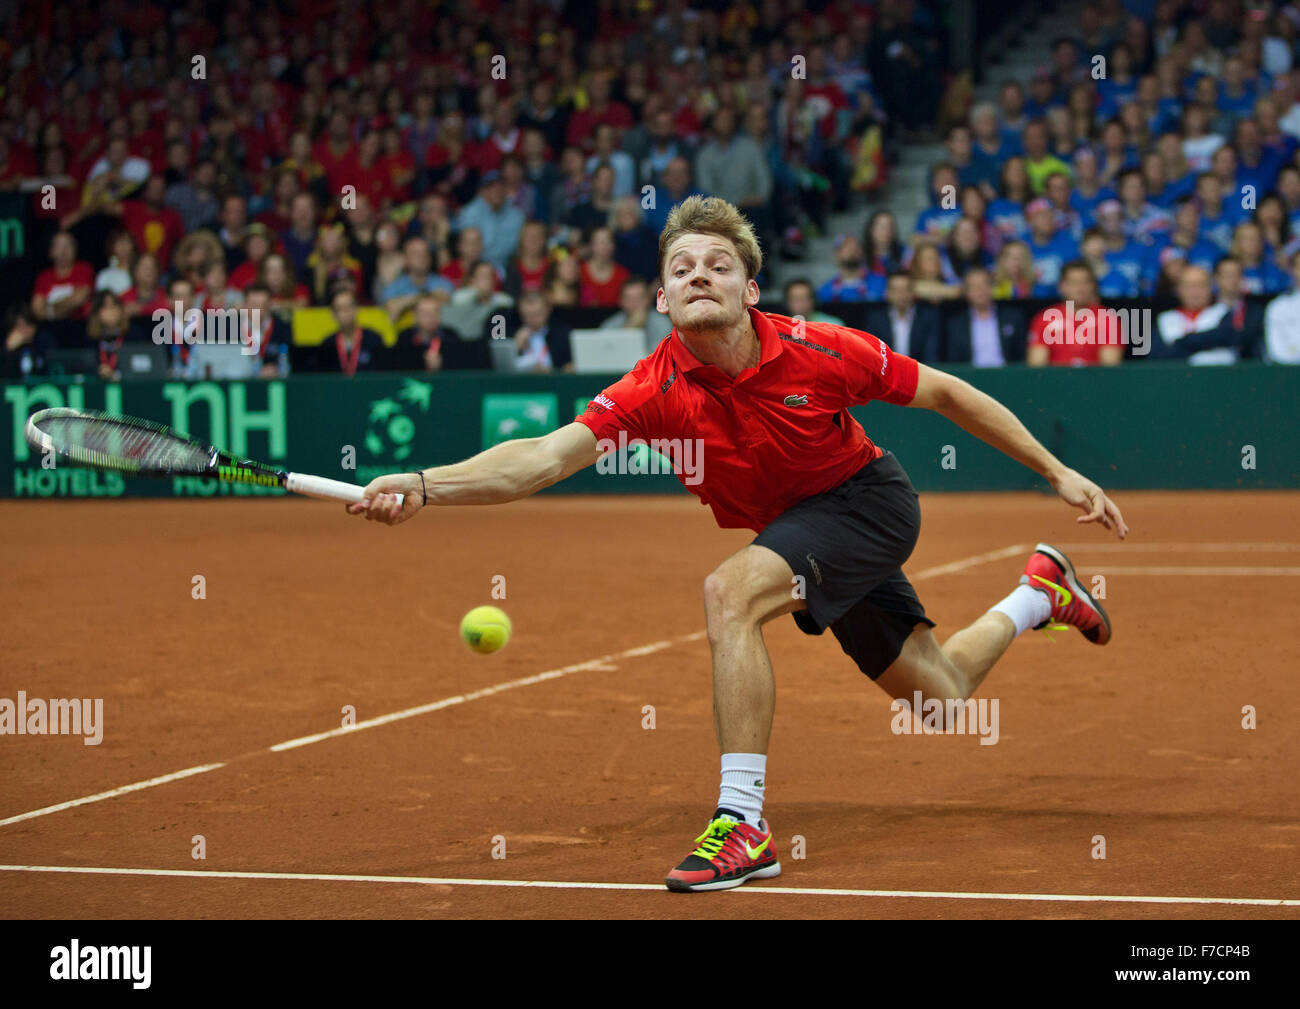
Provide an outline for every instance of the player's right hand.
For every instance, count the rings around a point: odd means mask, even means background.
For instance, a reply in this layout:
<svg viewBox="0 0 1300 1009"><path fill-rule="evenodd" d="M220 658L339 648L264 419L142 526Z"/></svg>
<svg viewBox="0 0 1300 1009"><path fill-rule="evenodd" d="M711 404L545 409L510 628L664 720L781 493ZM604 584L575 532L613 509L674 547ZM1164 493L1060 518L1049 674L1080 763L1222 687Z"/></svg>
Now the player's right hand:
<svg viewBox="0 0 1300 1009"><path fill-rule="evenodd" d="M364 515L367 520L382 522L389 525L399 524L410 518L423 507L423 496L419 474L403 473L384 476L371 481L364 490L362 501L346 505L346 511L353 515ZM399 506L396 496L399 492L405 497Z"/></svg>

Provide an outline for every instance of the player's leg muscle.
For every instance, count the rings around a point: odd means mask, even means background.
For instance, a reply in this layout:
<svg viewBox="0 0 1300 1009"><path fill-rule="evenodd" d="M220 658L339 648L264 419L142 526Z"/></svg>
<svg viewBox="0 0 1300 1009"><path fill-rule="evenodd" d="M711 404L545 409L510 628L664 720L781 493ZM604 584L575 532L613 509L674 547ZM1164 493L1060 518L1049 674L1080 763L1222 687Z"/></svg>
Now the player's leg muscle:
<svg viewBox="0 0 1300 1009"><path fill-rule="evenodd" d="M777 553L763 546L750 545L726 560L705 579L703 593L710 638L727 626L742 623L759 625L777 616L804 608L804 601L796 595L794 575L788 563Z"/></svg>
<svg viewBox="0 0 1300 1009"><path fill-rule="evenodd" d="M761 625L775 616L802 608L805 604L793 592L793 574L787 562L769 548L751 545L729 558L706 578L703 591L708 634L713 660L714 707L715 728L722 753L766 753L774 711L775 689L771 665L762 637Z"/></svg>
<svg viewBox="0 0 1300 1009"><path fill-rule="evenodd" d="M923 701L932 699L942 701L950 699L965 700L973 691L968 680L940 647L930 627L920 623L916 627L906 641L898 657L877 679L878 685L893 697L913 703L917 690L921 693Z"/></svg>

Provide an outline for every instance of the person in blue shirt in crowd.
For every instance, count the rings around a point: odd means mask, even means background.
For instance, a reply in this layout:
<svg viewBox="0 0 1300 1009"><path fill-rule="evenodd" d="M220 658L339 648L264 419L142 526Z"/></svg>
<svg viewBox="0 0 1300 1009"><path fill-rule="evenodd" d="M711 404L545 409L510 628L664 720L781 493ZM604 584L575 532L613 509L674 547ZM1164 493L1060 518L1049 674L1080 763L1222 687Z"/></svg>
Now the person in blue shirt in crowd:
<svg viewBox="0 0 1300 1009"><path fill-rule="evenodd" d="M1070 199L1072 186L1070 178L1062 172L1053 172L1045 179L1043 196L1051 203L1056 216L1057 228L1071 237L1076 243L1081 241L1084 229L1081 214L1071 206Z"/></svg>
<svg viewBox="0 0 1300 1009"><path fill-rule="evenodd" d="M1123 206L1117 199L1101 203L1096 212L1097 227L1106 243L1105 259L1110 266L1122 273L1144 294L1150 294L1154 289L1156 274L1155 258L1152 246L1142 244L1129 237L1125 232Z"/></svg>
<svg viewBox="0 0 1300 1009"><path fill-rule="evenodd" d="M1105 66L1105 76L1096 80L1096 89L1098 96L1097 114L1102 118L1109 119L1119 115L1120 106L1136 99L1138 90L1138 81L1133 72L1133 53L1125 42L1119 42L1112 49Z"/></svg>
<svg viewBox="0 0 1300 1009"><path fill-rule="evenodd" d="M1147 115L1146 125L1149 136L1156 137L1171 131L1176 132L1181 119L1183 103L1176 98L1161 93L1159 77L1154 74L1147 74L1139 79L1137 89L1136 100Z"/></svg>
<svg viewBox="0 0 1300 1009"><path fill-rule="evenodd" d="M1122 172L1138 167L1139 155L1136 147L1128 142L1123 124L1119 119L1111 119L1102 128L1100 149L1098 153L1100 179L1107 184L1117 184L1118 177Z"/></svg>
<svg viewBox="0 0 1300 1009"><path fill-rule="evenodd" d="M1212 271L1219 258L1223 255L1223 249L1202 237L1200 209L1194 197L1186 197L1177 204L1174 215L1174 229L1156 242L1157 266L1162 269L1171 258L1179 258L1193 265Z"/></svg>
<svg viewBox="0 0 1300 1009"><path fill-rule="evenodd" d="M950 129L946 143L949 163L957 170L959 183L963 187L973 185L992 188L998 182L999 164L991 158L975 155L973 137L970 127L958 123Z"/></svg>
<svg viewBox="0 0 1300 1009"><path fill-rule="evenodd" d="M1021 135L1030 118L1025 111L1025 92L1023 87L1018 81L1010 80L1002 84L999 96L999 106L1000 126L1005 142L1011 150L1011 156L1019 156L1023 151Z"/></svg>
<svg viewBox="0 0 1300 1009"><path fill-rule="evenodd" d="M1078 245L1070 235L1058 229L1056 212L1050 201L1045 198L1037 198L1029 203L1025 211L1030 227L1030 234L1026 241L1031 253L1035 275L1034 297L1050 298L1055 296L1060 278L1061 269L1068 262L1078 257Z"/></svg>
<svg viewBox="0 0 1300 1009"><path fill-rule="evenodd" d="M1293 165L1287 165L1280 170L1277 185L1278 192L1283 202L1286 215L1292 232L1300 232L1300 168Z"/></svg>
<svg viewBox="0 0 1300 1009"><path fill-rule="evenodd" d="M1098 229L1092 228L1085 232L1080 249L1082 258L1092 269L1097 278L1098 290L1102 299L1136 297L1140 295L1139 285L1126 274L1112 266L1106 259L1106 240Z"/></svg>
<svg viewBox="0 0 1300 1009"><path fill-rule="evenodd" d="M1023 158L1017 156L1008 159L1002 167L1000 193L998 197L990 201L986 210L986 217L1002 238L1003 242L1022 239L1028 235L1028 225L1023 208L1030 196L1029 181Z"/></svg>
<svg viewBox="0 0 1300 1009"><path fill-rule="evenodd" d="M1241 207L1240 197L1235 193L1225 195L1219 178L1211 172L1205 172L1197 177L1196 196L1200 209L1202 237L1213 243L1226 253L1230 247L1234 227L1250 214Z"/></svg>
<svg viewBox="0 0 1300 1009"><path fill-rule="evenodd" d="M1122 173L1118 180L1117 188L1123 209L1124 228L1129 237L1143 244L1153 244L1159 236L1167 235L1173 228L1172 214L1156 206L1147 199L1147 188L1142 172L1132 168Z"/></svg>
<svg viewBox="0 0 1300 1009"><path fill-rule="evenodd" d="M1267 254L1262 229L1253 221L1246 221L1239 224L1235 230L1230 253L1242 264L1242 292L1246 294L1260 294L1271 295L1279 293L1290 287L1291 279Z"/></svg>
<svg viewBox="0 0 1300 1009"><path fill-rule="evenodd" d="M1084 228L1091 226L1094 222L1095 209L1102 201L1119 198L1113 188L1100 182L1100 165L1095 151L1090 147L1081 147L1075 154L1073 160L1074 178L1070 196L1070 206L1079 213Z"/></svg>
<svg viewBox="0 0 1300 1009"><path fill-rule="evenodd" d="M1247 186L1252 187L1257 201L1265 194L1275 188L1282 163L1279 155L1272 149L1265 147L1259 125L1252 119L1243 119L1237 125L1234 140L1234 145L1237 155L1236 182L1238 190L1244 192Z"/></svg>
<svg viewBox="0 0 1300 1009"><path fill-rule="evenodd" d="M1259 93L1258 81L1247 78L1245 64L1239 56L1231 55L1224 62L1222 79L1216 82L1216 106L1222 112L1235 118L1251 115Z"/></svg>
<svg viewBox="0 0 1300 1009"><path fill-rule="evenodd" d="M980 102L973 106L970 115L972 134L972 158L986 162L993 168L995 183L1002 164L1007 159L1020 153L1022 149L1018 134L1011 138L1000 125L997 108L992 102Z"/></svg>
<svg viewBox="0 0 1300 1009"><path fill-rule="evenodd" d="M886 291L887 277L867 271L865 254L860 241L856 236L845 234L837 237L834 246L837 274L817 289L816 296L818 302L858 302L883 300Z"/></svg>
<svg viewBox="0 0 1300 1009"><path fill-rule="evenodd" d="M1162 161L1165 184L1161 197L1165 202L1157 204L1169 210L1184 198L1194 195L1196 184L1196 174L1189 165L1183 151L1180 136L1174 131L1159 136L1155 143L1155 151Z"/></svg>
<svg viewBox="0 0 1300 1009"><path fill-rule="evenodd" d="M930 193L933 204L918 215L914 231L918 235L924 235L937 239L945 238L961 214L957 199L959 182L957 170L950 164L943 162L933 166L930 175Z"/></svg>

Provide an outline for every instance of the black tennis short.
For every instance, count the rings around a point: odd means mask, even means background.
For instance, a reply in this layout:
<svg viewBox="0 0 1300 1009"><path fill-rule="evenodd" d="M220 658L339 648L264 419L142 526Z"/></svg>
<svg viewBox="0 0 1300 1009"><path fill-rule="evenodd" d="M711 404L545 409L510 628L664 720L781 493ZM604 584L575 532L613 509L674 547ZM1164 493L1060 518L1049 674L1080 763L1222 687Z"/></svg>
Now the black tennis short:
<svg viewBox="0 0 1300 1009"><path fill-rule="evenodd" d="M934 626L901 568L912 552L920 531L920 509L917 494L897 458L887 451L837 487L796 504L766 526L753 542L779 553L797 576L802 576L807 608L792 615L806 634L819 635L829 626L844 651L873 681L897 658L906 640L918 623Z"/></svg>

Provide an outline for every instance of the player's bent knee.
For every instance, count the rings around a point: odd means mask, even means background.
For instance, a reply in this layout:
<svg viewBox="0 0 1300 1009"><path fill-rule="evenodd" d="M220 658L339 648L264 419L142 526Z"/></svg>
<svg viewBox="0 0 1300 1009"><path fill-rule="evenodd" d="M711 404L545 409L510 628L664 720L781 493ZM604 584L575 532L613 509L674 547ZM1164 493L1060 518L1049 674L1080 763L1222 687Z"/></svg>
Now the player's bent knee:
<svg viewBox="0 0 1300 1009"><path fill-rule="evenodd" d="M743 579L736 576L724 566L716 570L706 577L703 587L703 596L709 637L713 638L727 627L749 619L750 603Z"/></svg>
<svg viewBox="0 0 1300 1009"><path fill-rule="evenodd" d="M803 604L794 598L791 591L792 575L789 565L780 555L765 547L751 545L727 559L704 580L703 595L710 638L714 639L728 627L758 625L777 615L803 608Z"/></svg>

